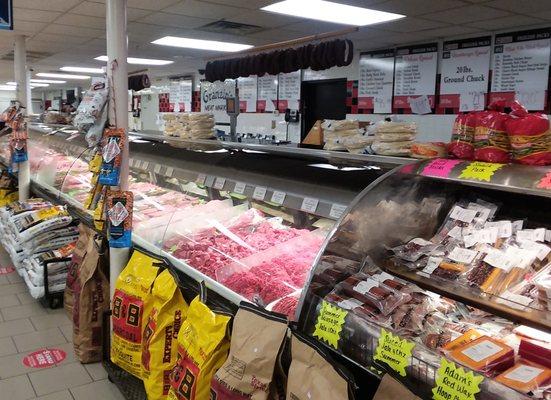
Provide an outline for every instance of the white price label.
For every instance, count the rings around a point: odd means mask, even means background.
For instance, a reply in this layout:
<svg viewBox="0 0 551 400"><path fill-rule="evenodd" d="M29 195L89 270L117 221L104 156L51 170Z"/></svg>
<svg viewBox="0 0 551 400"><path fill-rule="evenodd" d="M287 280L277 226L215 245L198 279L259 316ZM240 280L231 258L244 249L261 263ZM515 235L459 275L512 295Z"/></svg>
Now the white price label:
<svg viewBox="0 0 551 400"><path fill-rule="evenodd" d="M352 310L359 307L363 305L363 303L356 299L352 298L344 300L343 300L337 303L338 306L346 310Z"/></svg>
<svg viewBox="0 0 551 400"><path fill-rule="evenodd" d="M242 182L236 182L235 185L234 189L234 193L240 194L244 194L246 186L246 183Z"/></svg>
<svg viewBox="0 0 551 400"><path fill-rule="evenodd" d="M489 340L484 340L462 351L463 354L471 359L476 362L479 362L498 353L503 350L503 348Z"/></svg>
<svg viewBox="0 0 551 400"><path fill-rule="evenodd" d="M436 268L438 268L438 267L443 260L443 259L439 257L434 257L432 256L428 258L427 264L423 270L420 272L422 272L429 275L433 273Z"/></svg>
<svg viewBox="0 0 551 400"><path fill-rule="evenodd" d="M472 234L464 237L465 247L471 247L478 243L495 244L498 238L498 228L492 227L490 228L484 229L476 231Z"/></svg>
<svg viewBox="0 0 551 400"><path fill-rule="evenodd" d="M162 168L160 164L156 164L154 168L154 172L157 174L160 174L161 168Z"/></svg>
<svg viewBox="0 0 551 400"><path fill-rule="evenodd" d="M511 221L497 221L493 222L486 222L485 227L488 228L497 228L498 230L498 237L501 238L507 238L511 236L512 234L513 229L513 225Z"/></svg>
<svg viewBox="0 0 551 400"><path fill-rule="evenodd" d="M306 212L315 213L317 209L319 201L318 199L314 198L305 197L301 205L301 210Z"/></svg>
<svg viewBox="0 0 551 400"><path fill-rule="evenodd" d="M527 383L534 380L536 378L541 374L545 372L545 370L538 368L522 364L517 367L503 376L505 378L523 383Z"/></svg>
<svg viewBox="0 0 551 400"><path fill-rule="evenodd" d="M505 271L509 271L514 265L514 260L504 252L496 249L490 249L486 256L485 255L484 262L494 267L501 269Z"/></svg>
<svg viewBox="0 0 551 400"><path fill-rule="evenodd" d="M253 199L262 201L266 198L265 197L267 190L267 188L258 186L257 188L256 186L253 192Z"/></svg>
<svg viewBox="0 0 551 400"><path fill-rule="evenodd" d="M525 240L529 241L544 242L545 240L545 235L546 231L545 228L540 228L536 229L529 229L521 230L517 232L517 239L521 241L525 241Z"/></svg>
<svg viewBox="0 0 551 400"><path fill-rule="evenodd" d="M204 181L204 185L208 187L212 187L215 181L215 177L213 176L207 176L205 180Z"/></svg>
<svg viewBox="0 0 551 400"><path fill-rule="evenodd" d="M284 202L286 197L286 193L281 191L274 191L271 198L271 202L276 203L274 204L282 205Z"/></svg>
<svg viewBox="0 0 551 400"><path fill-rule="evenodd" d="M166 175L166 176L171 178L172 177L174 172L174 168L170 167L167 167L165 175Z"/></svg>
<svg viewBox="0 0 551 400"><path fill-rule="evenodd" d="M472 262L477 255L479 253L476 251L462 248L458 247L455 247L450 253L448 256L451 260L461 263L468 264L472 263Z"/></svg>
<svg viewBox="0 0 551 400"><path fill-rule="evenodd" d="M334 203L331 208L330 210L330 214L329 214L331 218L338 219L341 217L345 210L346 210L347 206L339 204Z"/></svg>
<svg viewBox="0 0 551 400"><path fill-rule="evenodd" d="M429 99L425 94L416 98L408 97L407 102L409 103L411 110L413 114L429 114L432 112Z"/></svg>
<svg viewBox="0 0 551 400"><path fill-rule="evenodd" d="M453 228L449 231L447 236L449 236L456 239L461 239L462 237L462 228L459 226L454 226L454 228Z"/></svg>
<svg viewBox="0 0 551 400"><path fill-rule="evenodd" d="M149 162L145 161L144 163L143 161L142 168L143 170L148 169L149 165Z"/></svg>
<svg viewBox="0 0 551 400"><path fill-rule="evenodd" d="M478 210L466 209L459 206L455 206L450 214L450 218L461 221L466 223L470 223L474 219L477 214Z"/></svg>
<svg viewBox="0 0 551 400"><path fill-rule="evenodd" d="M196 183L200 185L204 185L204 184L206 180L206 175L204 174L199 174L196 180Z"/></svg>
<svg viewBox="0 0 551 400"><path fill-rule="evenodd" d="M353 290L364 295L366 295L372 288L380 286L378 281L371 279L367 279L367 280L359 282L358 284L353 287Z"/></svg>
<svg viewBox="0 0 551 400"><path fill-rule="evenodd" d="M223 189L224 185L225 185L226 179L221 177L217 177L215 180L213 188L216 189L220 190Z"/></svg>

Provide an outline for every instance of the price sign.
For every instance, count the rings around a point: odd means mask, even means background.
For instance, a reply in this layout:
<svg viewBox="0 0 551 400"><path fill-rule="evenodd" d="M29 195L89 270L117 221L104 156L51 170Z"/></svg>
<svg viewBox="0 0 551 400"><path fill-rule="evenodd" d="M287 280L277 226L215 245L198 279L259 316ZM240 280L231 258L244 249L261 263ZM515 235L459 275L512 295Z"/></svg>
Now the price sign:
<svg viewBox="0 0 551 400"><path fill-rule="evenodd" d="M381 335L378 341L378 345L376 349L373 359L381 362L389 366L393 370L399 373L401 377L406 377L406 369L409 365L411 361L412 351L415 346L413 342L401 338L381 328Z"/></svg>
<svg viewBox="0 0 551 400"><path fill-rule="evenodd" d="M267 188L265 187L256 187L254 190L253 195L253 199L262 201L263 200L264 200L267 190Z"/></svg>
<svg viewBox="0 0 551 400"><path fill-rule="evenodd" d="M165 175L169 177L172 177L174 172L174 168L170 167L167 167Z"/></svg>
<svg viewBox="0 0 551 400"><path fill-rule="evenodd" d="M156 164L154 168L154 172L157 174L160 174L161 169L161 165L160 164Z"/></svg>
<svg viewBox="0 0 551 400"><path fill-rule="evenodd" d="M461 173L459 177L461 179L470 179L488 182L490 181L495 172L502 168L504 164L491 163L485 162L480 162L476 161L469 164Z"/></svg>
<svg viewBox="0 0 551 400"><path fill-rule="evenodd" d="M347 208L347 206L339 204L334 203L331 207L330 212L330 217L335 219L339 219Z"/></svg>
<svg viewBox="0 0 551 400"><path fill-rule="evenodd" d="M361 54L359 61L358 107L364 109L373 109L375 113L391 113L392 105L392 96L394 65L394 49L375 51Z"/></svg>
<svg viewBox="0 0 551 400"><path fill-rule="evenodd" d="M337 349L340 336L348 311L336 306L332 305L326 301L322 301L322 305L318 317L313 336L316 337L325 342L334 348Z"/></svg>
<svg viewBox="0 0 551 400"><path fill-rule="evenodd" d="M240 194L244 194L246 186L246 183L242 182L236 182L235 185L234 189L234 193Z"/></svg>
<svg viewBox="0 0 551 400"><path fill-rule="evenodd" d="M549 172L538 182L537 187L537 188L551 190L551 172Z"/></svg>
<svg viewBox="0 0 551 400"><path fill-rule="evenodd" d="M215 180L213 187L215 189L219 190L223 189L223 188L225 184L226 179L221 177L217 177Z"/></svg>
<svg viewBox="0 0 551 400"><path fill-rule="evenodd" d="M213 187L213 185L215 181L215 177L213 176L207 176L205 180L204 181L204 185L208 187Z"/></svg>
<svg viewBox="0 0 551 400"><path fill-rule="evenodd" d="M198 185L202 185L204 184L206 179L206 175L204 174L199 174L196 180L196 182Z"/></svg>
<svg viewBox="0 0 551 400"><path fill-rule="evenodd" d="M271 198L271 202L276 203L274 204L282 205L284 202L286 197L286 193L281 191L274 191Z"/></svg>
<svg viewBox="0 0 551 400"><path fill-rule="evenodd" d="M444 178L448 177L452 170L457 164L461 163L461 160L441 159L436 159L429 162L424 168L421 173L421 175L438 177L442 177Z"/></svg>
<svg viewBox="0 0 551 400"><path fill-rule="evenodd" d="M317 209L319 201L318 199L314 198L305 197L301 205L301 210L306 212L315 213Z"/></svg>
<svg viewBox="0 0 551 400"><path fill-rule="evenodd" d="M474 374L472 371L466 372L462 367L457 367L455 363L442 358L441 360L440 367L437 372L436 384L432 391L434 400L475 400L475 395L480 392L480 385L484 379L482 376Z"/></svg>

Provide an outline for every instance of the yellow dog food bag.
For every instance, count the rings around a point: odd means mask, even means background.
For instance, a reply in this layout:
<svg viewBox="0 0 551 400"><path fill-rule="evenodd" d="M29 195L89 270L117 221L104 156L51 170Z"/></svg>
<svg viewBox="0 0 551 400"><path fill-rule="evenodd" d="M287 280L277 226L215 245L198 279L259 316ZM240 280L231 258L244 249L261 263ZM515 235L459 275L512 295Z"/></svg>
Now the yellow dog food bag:
<svg viewBox="0 0 551 400"><path fill-rule="evenodd" d="M112 322L113 330L111 352L111 361L136 377L142 378L142 369L141 365L142 353L142 336L144 325L143 320L145 305L160 267L155 266L159 261L135 249L128 264L118 277L112 303Z"/></svg>
<svg viewBox="0 0 551 400"><path fill-rule="evenodd" d="M210 384L214 375L227 359L230 343L228 332L229 316L215 313L196 296L189 306L187 319L183 323L178 336L178 360L170 376L170 388L168 396L168 400L209 400L210 394Z"/></svg>
<svg viewBox="0 0 551 400"><path fill-rule="evenodd" d="M148 400L165 400L170 387L169 375L176 363L177 355L177 337L183 322L187 315L188 307L176 282L169 270L165 269L155 280L151 293L146 302L144 317L145 325L142 338L142 377L146 391Z"/></svg>

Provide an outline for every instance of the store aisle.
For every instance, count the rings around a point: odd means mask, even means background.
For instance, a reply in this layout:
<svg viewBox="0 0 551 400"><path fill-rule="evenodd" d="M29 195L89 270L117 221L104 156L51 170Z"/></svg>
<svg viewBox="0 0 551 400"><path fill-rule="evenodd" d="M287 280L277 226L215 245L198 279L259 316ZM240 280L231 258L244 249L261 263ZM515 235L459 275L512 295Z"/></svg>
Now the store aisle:
<svg viewBox="0 0 551 400"><path fill-rule="evenodd" d="M124 399L116 387L107 380L107 375L101 364L82 365L75 359L72 344L72 332L71 323L63 309L53 310L44 308L28 294L25 284L16 272L0 275L0 398L12 400L38 399L45 400L120 400ZM60 350L66 353L66 358L54 366L42 368L27 367L24 362L25 357L41 349ZM0 267L9 267L12 263L4 250L0 248ZM44 359L38 354L32 360L39 362Z"/></svg>

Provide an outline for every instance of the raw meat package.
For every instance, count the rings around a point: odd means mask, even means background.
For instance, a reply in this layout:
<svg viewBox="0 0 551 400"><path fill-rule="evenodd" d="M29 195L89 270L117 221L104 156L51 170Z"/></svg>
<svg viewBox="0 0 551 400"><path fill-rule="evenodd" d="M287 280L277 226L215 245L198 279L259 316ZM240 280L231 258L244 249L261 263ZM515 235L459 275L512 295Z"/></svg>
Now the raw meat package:
<svg viewBox="0 0 551 400"><path fill-rule="evenodd" d="M107 260L104 253L107 246L103 239L96 240L93 236L90 240L92 243L83 259L72 286L73 296L72 318L73 322L73 340L75 355L81 363L99 362L102 358L103 340L103 313L109 310L109 281L105 274L105 264Z"/></svg>
<svg viewBox="0 0 551 400"><path fill-rule="evenodd" d="M64 307L70 319L73 319L73 285L77 278L79 269L89 248L93 245L93 237L95 236L95 232L84 224L79 224L79 237L77 241L71 257L71 262L68 268L66 286L64 294Z"/></svg>
<svg viewBox="0 0 551 400"><path fill-rule="evenodd" d="M530 113L519 103L515 101L511 106L511 117L507 122L506 129L511 145L513 160L515 162L528 165L551 165L551 131L548 116L542 113Z"/></svg>
<svg viewBox="0 0 551 400"><path fill-rule="evenodd" d="M178 336L178 352L177 361L170 375L170 387L168 395L168 400L209 400L211 382L213 377L218 370L226 361L230 345L229 334L228 334L230 318L229 316L213 312L198 296L190 303L187 318L183 323Z"/></svg>
<svg viewBox="0 0 551 400"><path fill-rule="evenodd" d="M111 361L136 377L142 379L142 336L144 325L144 310L148 296L159 270L160 261L135 249L128 263L117 279L113 297L112 312L112 325L113 329L111 349Z"/></svg>
<svg viewBox="0 0 551 400"><path fill-rule="evenodd" d="M243 399L268 400L278 354L287 334L287 321L256 307L243 303L234 318L230 350L228 358L222 367L216 372L211 385L211 397L220 400L236 400Z"/></svg>
<svg viewBox="0 0 551 400"><path fill-rule="evenodd" d="M454 349L449 353L449 357L463 365L468 367L475 371L480 372L486 375L491 376L495 375L506 369L510 368L514 363L514 350L506 344L488 336L482 336L461 347Z"/></svg>
<svg viewBox="0 0 551 400"><path fill-rule="evenodd" d="M489 105L489 110L478 112L476 118L476 126L474 136L474 159L480 161L502 163L508 163L510 160L510 148L509 139L506 132L506 126L507 122L510 118L508 114L502 112L504 104L496 102Z"/></svg>
<svg viewBox="0 0 551 400"><path fill-rule="evenodd" d="M512 367L495 378L499 382L516 390L523 393L533 392L537 389L548 384L551 380L551 370L543 366L523 360L518 362Z"/></svg>
<svg viewBox="0 0 551 400"><path fill-rule="evenodd" d="M469 113L465 114L460 114L456 117L453 128L451 140L450 144L448 146L448 152L450 156L460 159L465 159L470 160L474 159L474 137L476 122L476 113Z"/></svg>
<svg viewBox="0 0 551 400"><path fill-rule="evenodd" d="M310 343L307 338L295 332L293 333L291 346L292 358L291 364L289 369L287 387L287 395L286 400L348 400L351 393L355 385L352 376L334 362L327 353L320 348L314 347Z"/></svg>
<svg viewBox="0 0 551 400"><path fill-rule="evenodd" d="M398 381L388 374L385 374L372 400L422 400L416 396L405 387L402 383Z"/></svg>
<svg viewBox="0 0 551 400"><path fill-rule="evenodd" d="M144 331L142 339L142 376L148 400L161 400L166 399L170 386L169 376L176 363L177 355L177 337L183 322L187 317L188 306L176 282L169 269L165 269L156 278L151 292L146 301L146 307L144 313Z"/></svg>

